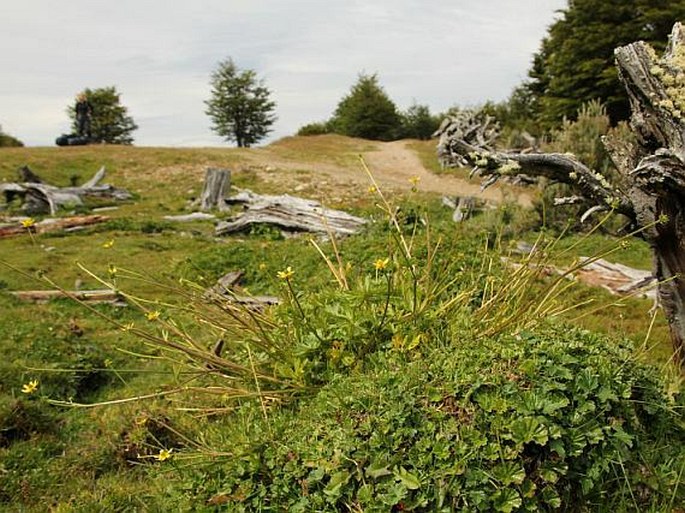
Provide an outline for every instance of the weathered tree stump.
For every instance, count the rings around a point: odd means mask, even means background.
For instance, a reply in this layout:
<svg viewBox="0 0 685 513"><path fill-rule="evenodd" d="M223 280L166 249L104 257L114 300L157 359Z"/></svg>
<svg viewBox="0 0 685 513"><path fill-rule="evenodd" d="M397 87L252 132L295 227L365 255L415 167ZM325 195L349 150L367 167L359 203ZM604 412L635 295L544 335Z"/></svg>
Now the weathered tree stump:
<svg viewBox="0 0 685 513"><path fill-rule="evenodd" d="M637 42L615 50L619 76L627 91L632 109L631 127L638 144L608 139L603 140L621 176L619 183L611 183L601 174L589 168L570 154L519 153L494 150L473 126L473 119L461 126L459 119L449 120L441 126L438 153L444 166L470 164L485 177L483 187L489 186L500 177L522 174L542 176L571 185L578 195L594 204L591 211L609 210L625 215L631 222L638 235L650 244L654 257L654 275L658 282L658 296L669 325L675 359L685 371L685 79L685 29L681 23L675 23L668 46L661 59L645 42Z"/></svg>
<svg viewBox="0 0 685 513"><path fill-rule="evenodd" d="M230 189L231 181L230 171L225 169L207 168L203 189L200 199L200 210L205 211L215 209L225 209L225 199Z"/></svg>

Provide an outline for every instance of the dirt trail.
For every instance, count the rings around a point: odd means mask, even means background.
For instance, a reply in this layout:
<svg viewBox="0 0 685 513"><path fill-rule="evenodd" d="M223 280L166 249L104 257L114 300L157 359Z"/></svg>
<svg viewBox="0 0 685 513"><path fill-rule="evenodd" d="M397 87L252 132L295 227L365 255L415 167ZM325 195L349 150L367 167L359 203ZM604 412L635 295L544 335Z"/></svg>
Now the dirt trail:
<svg viewBox="0 0 685 513"><path fill-rule="evenodd" d="M501 188L495 185L481 192L478 182L471 182L451 174L436 174L425 168L416 152L407 146L410 141L370 142L373 148L360 153L380 186L387 191L409 191L412 187L412 179L418 177L417 187L420 191L452 196L473 196L491 202L501 203L504 198ZM268 151L252 162L274 169L297 171L297 175L291 175L289 180L279 173L278 180L283 187L288 187L296 193L317 191L319 196L331 196L335 199L351 196L351 190L366 191L370 184L359 163L348 165L332 162L304 162L285 159L276 152ZM531 199L530 194L517 188L507 187L507 196L523 205L530 205ZM270 179L267 172L266 181L276 181L276 176Z"/></svg>
<svg viewBox="0 0 685 513"><path fill-rule="evenodd" d="M502 191L498 188L489 188L482 192L479 183L472 183L457 176L448 174L435 174L425 168L417 154L407 146L407 141L396 141L387 143L382 143L377 151L369 152L364 155L366 160L379 183L401 188L412 188L411 178L419 177L418 186L419 190L438 193L451 196L472 196L500 203L503 199ZM520 198L521 203L529 203L529 199Z"/></svg>

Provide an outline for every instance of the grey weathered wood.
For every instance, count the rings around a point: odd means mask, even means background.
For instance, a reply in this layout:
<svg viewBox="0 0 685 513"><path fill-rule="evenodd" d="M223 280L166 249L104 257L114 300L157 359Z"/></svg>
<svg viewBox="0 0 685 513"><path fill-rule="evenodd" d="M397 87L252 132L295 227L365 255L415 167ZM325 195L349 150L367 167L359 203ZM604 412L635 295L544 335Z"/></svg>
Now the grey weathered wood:
<svg viewBox="0 0 685 513"><path fill-rule="evenodd" d="M21 300L36 303L42 303L53 299L66 298L74 299L78 301L91 303L95 304L104 303L120 305L125 303L125 298L115 291L108 289L100 290L77 290L73 291L45 290L11 291L10 294Z"/></svg>
<svg viewBox="0 0 685 513"><path fill-rule="evenodd" d="M227 221L219 223L216 228L216 235L223 235L243 231L255 224L270 224L287 231L308 232L325 234L329 232L338 235L349 235L359 232L366 223L365 219L337 210L324 208L319 202L287 195L276 196L270 195L258 195L248 191L243 191L225 200L230 204L242 204L245 210L239 215Z"/></svg>
<svg viewBox="0 0 685 513"><path fill-rule="evenodd" d="M676 361L685 369L685 83L682 78L685 73L685 27L680 23L675 23L668 46L661 59L645 42L638 42L616 49L615 54L619 76L627 91L631 106L631 128L636 137L637 145L605 138L604 142L622 178L613 184L600 174L586 166L572 155L531 153L527 154L493 150L491 145L483 143L472 125L459 126L458 120L450 120L441 127L438 153L445 166L470 164L485 177L484 187L490 185L500 177L524 173L529 175L542 176L571 185L579 195L595 204L593 209L612 210L628 217L635 228L640 229L639 236L650 244L654 257L654 275L658 283L659 302L667 318Z"/></svg>
<svg viewBox="0 0 685 513"><path fill-rule="evenodd" d="M167 220L177 222L184 222L201 221L212 220L217 219L215 215L203 212L194 212L189 214L169 216L164 216L164 219Z"/></svg>
<svg viewBox="0 0 685 513"><path fill-rule="evenodd" d="M17 197L23 198L23 210L29 215L49 214L54 215L62 208L72 208L83 203L84 199L89 197L110 198L116 200L126 200L131 198L131 194L124 189L116 188L110 185L99 183L105 175L105 168L103 167L88 181L80 187L58 187L46 184L26 166L20 170L21 178L29 180L22 183L10 183L0 184L0 190L3 194L7 203Z"/></svg>
<svg viewBox="0 0 685 513"><path fill-rule="evenodd" d="M29 228L24 227L19 220L9 223L0 225L0 238L8 237L16 235L27 234L29 229L34 233L40 234L50 232L71 230L75 228L80 228L104 222L111 218L103 215L89 215L87 216L79 216L52 218L46 219L36 223Z"/></svg>
<svg viewBox="0 0 685 513"><path fill-rule="evenodd" d="M200 209L203 211L214 209L222 209L225 205L225 199L230 189L230 171L225 169L208 168L206 171L203 189L200 199Z"/></svg>

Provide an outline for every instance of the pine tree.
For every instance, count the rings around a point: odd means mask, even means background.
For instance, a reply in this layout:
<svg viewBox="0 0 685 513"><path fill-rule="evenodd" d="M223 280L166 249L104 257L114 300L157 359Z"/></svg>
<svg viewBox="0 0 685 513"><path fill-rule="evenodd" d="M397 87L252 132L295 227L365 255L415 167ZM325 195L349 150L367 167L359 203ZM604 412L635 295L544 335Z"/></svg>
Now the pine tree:
<svg viewBox="0 0 685 513"><path fill-rule="evenodd" d="M276 117L273 113L276 103L270 99L271 93L257 77L256 73L251 70L240 70L230 58L219 63L211 78L211 98L205 102L207 106L206 114L213 120L212 130L228 141L235 142L238 147L249 147L263 139L271 131L270 126L276 121Z"/></svg>
<svg viewBox="0 0 685 513"><path fill-rule="evenodd" d="M401 134L402 126L402 120L395 105L380 85L376 74L370 75L360 74L358 80L352 87L348 95L340 101L330 123L334 132L343 135L374 140L393 140Z"/></svg>

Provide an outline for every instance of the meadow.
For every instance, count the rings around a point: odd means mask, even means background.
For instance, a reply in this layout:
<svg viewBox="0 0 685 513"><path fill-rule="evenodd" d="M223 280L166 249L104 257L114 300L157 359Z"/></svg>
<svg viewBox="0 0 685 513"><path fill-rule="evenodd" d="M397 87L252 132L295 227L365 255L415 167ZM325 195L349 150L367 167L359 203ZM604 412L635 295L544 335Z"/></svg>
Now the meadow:
<svg viewBox="0 0 685 513"><path fill-rule="evenodd" d="M529 208L504 202L457 226L436 192L422 189L421 182L369 181L360 158L383 144L335 136L291 137L257 149L186 149L97 146L66 148L10 148L1 150L0 181L15 181L17 169L25 164L52 185L82 183L104 164L107 182L133 192L133 199L117 206L103 201L78 208L81 214L104 208L107 222L69 233L26 234L0 240L0 511L677 511L685 497L682 404L679 374L671 367L667 326L646 298L622 298L567 280L551 278L526 265L513 272L502 260L520 240L540 243L547 250L529 261L569 266L580 256L600 256L645 270L652 265L648 247L636 239L622 245L602 232L563 236L538 229ZM268 225L237 236L217 238L211 221L176 223L163 218L193 211L208 166L231 169L233 186L267 194L290 194L309 197L369 219L368 229L340 241L308 236L286 237ZM37 305L20 302L9 291L52 288L73 289L77 281L82 289L112 287L126 294L128 306L84 305L65 298ZM229 271L243 271L240 293L278 295L283 304L263 313L207 300L204 290ZM409 143L430 174L438 171L429 142ZM18 214L17 205L9 205L7 214Z"/></svg>

